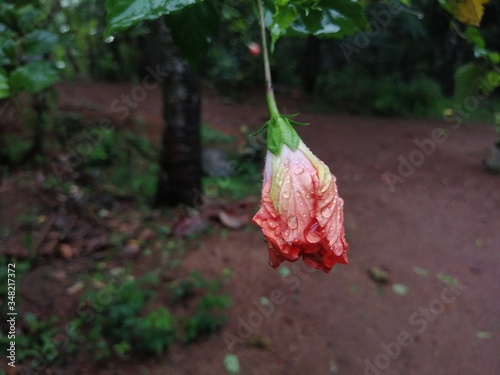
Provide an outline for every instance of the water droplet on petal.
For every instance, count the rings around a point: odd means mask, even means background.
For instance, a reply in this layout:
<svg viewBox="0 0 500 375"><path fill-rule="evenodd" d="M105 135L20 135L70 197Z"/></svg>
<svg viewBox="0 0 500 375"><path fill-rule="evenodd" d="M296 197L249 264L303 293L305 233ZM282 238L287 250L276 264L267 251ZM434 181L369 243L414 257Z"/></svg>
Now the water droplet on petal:
<svg viewBox="0 0 500 375"><path fill-rule="evenodd" d="M303 173L304 171L304 169L300 167L296 169L295 168L294 173L295 175L299 175Z"/></svg>
<svg viewBox="0 0 500 375"><path fill-rule="evenodd" d="M309 193L307 193L306 196L307 199L310 199L311 198L311 194Z"/></svg>
<svg viewBox="0 0 500 375"><path fill-rule="evenodd" d="M330 207L327 207L323 208L321 213L324 218L329 218L333 213L333 212Z"/></svg>
<svg viewBox="0 0 500 375"><path fill-rule="evenodd" d="M289 236L290 232L290 230L289 229L285 229L284 234L285 236Z"/></svg>
<svg viewBox="0 0 500 375"><path fill-rule="evenodd" d="M291 193L288 191L284 191L283 193L283 197L288 199L289 197L290 199Z"/></svg>
<svg viewBox="0 0 500 375"><path fill-rule="evenodd" d="M308 242L313 244L318 242L321 240L321 236L318 230L319 224L315 221L310 227L305 230L305 235L306 239Z"/></svg>
<svg viewBox="0 0 500 375"><path fill-rule="evenodd" d="M281 249L284 254L289 254L291 252L292 248L293 247L289 244L284 244Z"/></svg>
<svg viewBox="0 0 500 375"><path fill-rule="evenodd" d="M288 226L292 229L296 229L298 226L298 221L296 217L294 216L290 216L287 222L288 222Z"/></svg>
<svg viewBox="0 0 500 375"><path fill-rule="evenodd" d="M286 181L287 184L290 184L291 182L291 180L289 176Z"/></svg>

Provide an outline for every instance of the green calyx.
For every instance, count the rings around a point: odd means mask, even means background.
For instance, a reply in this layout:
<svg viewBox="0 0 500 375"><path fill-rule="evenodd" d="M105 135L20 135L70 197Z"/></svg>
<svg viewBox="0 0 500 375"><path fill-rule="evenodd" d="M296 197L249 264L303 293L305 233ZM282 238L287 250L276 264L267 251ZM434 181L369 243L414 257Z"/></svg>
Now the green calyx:
<svg viewBox="0 0 500 375"><path fill-rule="evenodd" d="M301 139L293 127L293 125L299 125L304 126L309 124L300 123L292 120L296 115L278 115L273 116L256 134L267 128L267 148L274 154L278 156L281 152L282 145L285 144L292 150L296 150Z"/></svg>

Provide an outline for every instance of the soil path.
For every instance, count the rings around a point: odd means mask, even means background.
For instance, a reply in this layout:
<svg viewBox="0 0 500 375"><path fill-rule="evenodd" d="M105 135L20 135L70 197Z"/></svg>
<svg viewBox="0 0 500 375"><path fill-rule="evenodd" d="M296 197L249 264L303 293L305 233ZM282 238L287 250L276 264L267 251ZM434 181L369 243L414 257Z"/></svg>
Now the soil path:
<svg viewBox="0 0 500 375"><path fill-rule="evenodd" d="M500 375L500 176L490 174L481 166L481 159L487 158L495 134L490 127L461 125L456 129L446 122L369 118L311 113L308 99L280 96L277 101L290 113L301 112L299 120L313 124L298 131L314 153L328 164L338 180L339 190L345 201L346 228L350 247L348 266L336 266L330 275L308 271L300 262L287 265L292 273L286 279L267 265L267 252L260 230L230 232L227 238L210 237L189 252L183 263L186 269L200 269L208 275L214 275L224 267L230 267L235 271L228 289L234 301L228 323L220 334L186 347L176 347L165 357L144 362L141 366L124 366L117 371L99 370L98 374L225 374L222 363L224 355L230 351L224 337L238 338L238 343L231 349L241 360L242 374L325 375L379 375ZM217 129L236 134L241 124L257 129L266 113L263 95L252 96L244 103L230 103L211 93L204 95L203 119ZM130 94L133 85L91 84L62 89L61 100L65 104L88 103L105 110L123 94ZM160 93L149 92L146 100L138 105L137 112L149 124L150 137L157 139L161 126ZM415 142L430 139L436 128L444 128L447 140L428 149L429 155L422 156ZM411 159L420 166L404 171L400 181L391 187L386 172L397 174L402 159ZM373 267L380 267L387 270L390 280L386 285L375 284L366 272ZM261 296L275 302L264 315L259 309ZM406 285L407 293L403 295L393 292L394 283ZM453 288L443 282L444 275L449 275L457 281ZM249 330L253 339L246 339Z"/></svg>

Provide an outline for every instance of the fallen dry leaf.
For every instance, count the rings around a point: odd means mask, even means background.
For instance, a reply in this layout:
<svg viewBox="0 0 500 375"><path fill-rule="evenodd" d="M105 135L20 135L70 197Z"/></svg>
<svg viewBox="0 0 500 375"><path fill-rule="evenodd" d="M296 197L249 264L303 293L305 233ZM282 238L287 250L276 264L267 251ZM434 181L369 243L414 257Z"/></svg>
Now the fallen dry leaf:
<svg viewBox="0 0 500 375"><path fill-rule="evenodd" d="M175 237L182 237L191 235L202 232L206 228L207 224L205 219L202 215L198 214L190 214L180 218L178 222L174 225L173 229L173 233Z"/></svg>
<svg viewBox="0 0 500 375"><path fill-rule="evenodd" d="M73 257L74 253L72 246L68 244L64 243L63 243L59 245L59 252L63 259L70 259Z"/></svg>
<svg viewBox="0 0 500 375"><path fill-rule="evenodd" d="M376 282L381 284L386 283L389 281L389 276L387 272L383 269L379 267L373 267L367 271L371 279Z"/></svg>
<svg viewBox="0 0 500 375"><path fill-rule="evenodd" d="M56 270L51 273L51 274L53 278L59 281L63 281L66 277L67 275L65 271L63 270Z"/></svg>
<svg viewBox="0 0 500 375"><path fill-rule="evenodd" d="M81 281L79 281L74 284L66 289L66 293L69 295L72 295L82 290L84 287L85 286L83 282Z"/></svg>
<svg viewBox="0 0 500 375"><path fill-rule="evenodd" d="M124 247L124 249L123 254L126 256L133 257L137 255L141 250L141 249L137 240L133 239L130 239Z"/></svg>
<svg viewBox="0 0 500 375"><path fill-rule="evenodd" d="M248 217L245 215L237 215L220 210L218 214L218 217L222 224L227 227L233 229L238 229L242 227L246 224L248 223Z"/></svg>

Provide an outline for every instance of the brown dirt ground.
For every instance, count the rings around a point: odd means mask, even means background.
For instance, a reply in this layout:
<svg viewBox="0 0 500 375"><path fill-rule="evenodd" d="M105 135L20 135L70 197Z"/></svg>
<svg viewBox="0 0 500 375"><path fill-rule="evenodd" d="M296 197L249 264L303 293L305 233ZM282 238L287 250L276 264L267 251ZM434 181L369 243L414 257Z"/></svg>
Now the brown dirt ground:
<svg viewBox="0 0 500 375"><path fill-rule="evenodd" d="M181 266L187 271L198 269L208 276L215 275L224 267L230 267L235 271L226 290L232 297L235 306L228 313L228 323L219 334L185 347L176 346L162 357L129 364L112 363L105 368L88 368L84 363L75 363L62 370L61 374L117 374L186 375L224 374L223 357L230 352L223 335L242 336L241 321L253 324L251 338L243 338L232 350L240 358L242 375L325 375L329 374L350 375L493 375L500 374L500 282L500 176L487 173L480 163L488 154L495 137L491 127L464 125L455 130L445 122L390 119L380 119L313 113L310 99L280 95L277 100L290 113L301 112L299 120L313 124L298 130L304 141L318 157L325 161L337 177L340 195L345 199L345 222L349 246L349 266L338 265L330 275L308 270L301 263L289 264L291 275L285 278L268 266L266 249L260 230L230 231L226 239L215 236L205 238L188 252ZM220 130L237 135L242 124L257 130L266 114L263 95L252 95L243 103L229 102L207 90L204 96L203 120ZM113 100L133 89L131 85L79 84L73 87L61 87L62 106L92 106L107 113ZM400 155L406 158L416 149L415 139L430 138L433 130L439 127L446 129L448 138L404 181L391 188L382 176L387 171L397 173ZM141 116L152 139L158 139L161 128L160 93L151 91L145 101L139 104L136 114ZM256 309L261 297L272 298L277 292L280 296L269 317L265 317ZM371 280L367 271L373 267L381 267L388 272L390 281L382 286ZM436 276L440 273L450 275L457 280L459 287L451 288ZM400 295L391 290L394 282L407 286L407 295ZM414 266L429 270L426 276L415 273ZM374 365L367 371L367 362Z"/></svg>

